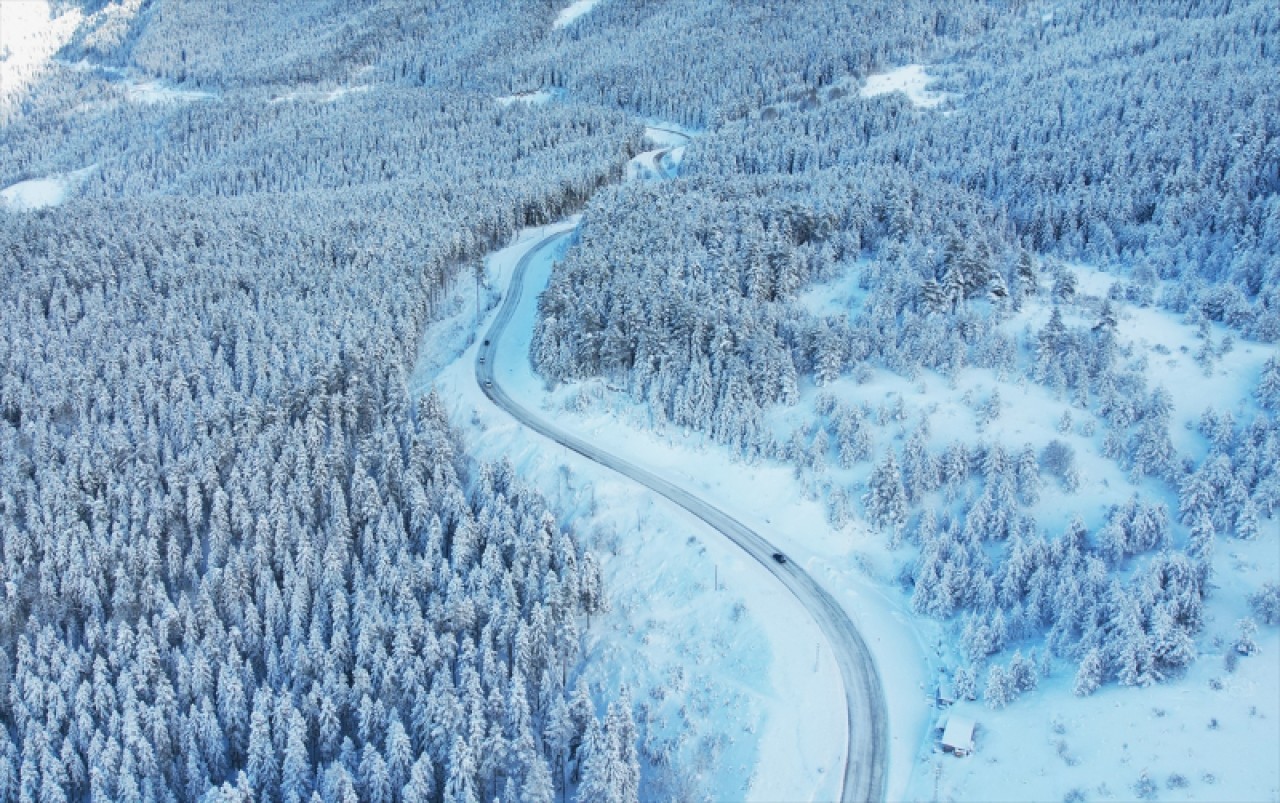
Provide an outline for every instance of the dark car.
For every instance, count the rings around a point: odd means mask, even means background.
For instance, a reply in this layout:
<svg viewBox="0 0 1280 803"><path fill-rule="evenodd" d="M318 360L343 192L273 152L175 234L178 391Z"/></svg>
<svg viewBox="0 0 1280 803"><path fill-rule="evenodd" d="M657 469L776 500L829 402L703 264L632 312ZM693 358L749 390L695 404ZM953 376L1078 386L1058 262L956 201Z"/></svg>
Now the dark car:
<svg viewBox="0 0 1280 803"><path fill-rule="evenodd" d="M780 552L773 552L772 555L772 559L776 562L780 564L786 564L788 560L784 554Z"/></svg>
<svg viewBox="0 0 1280 803"><path fill-rule="evenodd" d="M484 347L485 346L489 346L490 345L490 341L489 339L485 339L483 342Z"/></svg>

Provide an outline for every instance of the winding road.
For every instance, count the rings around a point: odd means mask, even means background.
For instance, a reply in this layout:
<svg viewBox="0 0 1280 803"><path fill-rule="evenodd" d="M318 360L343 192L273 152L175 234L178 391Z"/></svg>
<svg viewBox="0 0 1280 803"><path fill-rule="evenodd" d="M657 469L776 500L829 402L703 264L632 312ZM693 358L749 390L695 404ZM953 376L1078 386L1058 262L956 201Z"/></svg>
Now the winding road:
<svg viewBox="0 0 1280 803"><path fill-rule="evenodd" d="M841 796L843 802L884 800L888 751L887 714L877 667L862 637L839 603L811 576L793 562L777 563L772 556L779 550L757 532L678 485L561 429L515 401L498 383L494 374L494 358L498 345L521 300L524 275L533 258L571 234L572 230L548 235L522 255L513 272L507 294L477 353L475 377L485 395L524 426L579 454L642 485L688 511L724 535L778 579L811 614L831 645L844 687L848 737Z"/></svg>

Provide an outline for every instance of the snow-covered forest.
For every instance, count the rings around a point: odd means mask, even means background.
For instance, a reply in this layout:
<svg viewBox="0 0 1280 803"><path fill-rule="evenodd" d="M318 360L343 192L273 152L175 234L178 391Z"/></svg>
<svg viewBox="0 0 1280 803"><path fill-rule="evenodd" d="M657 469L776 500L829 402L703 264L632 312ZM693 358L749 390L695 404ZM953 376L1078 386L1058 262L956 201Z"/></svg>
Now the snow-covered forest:
<svg viewBox="0 0 1280 803"><path fill-rule="evenodd" d="M1242 578L1255 568L1234 545L1275 539L1280 496L1280 18L1265 0L834 2L830 0L598 0L562 22L568 0L323 0L298 4L179 0L34 0L0 14L0 800L632 801L660 796L721 797L751 785L705 787L721 754L752 755L753 722L692 738L646 730L664 705L687 723L727 700L761 695L748 682L731 693L683 675L641 691L587 682L591 627L610 613L609 555L593 553L556 496L475 440L477 416L459 421L458 400L409 387L414 364L446 365L466 351L423 336L474 299L476 322L507 289L488 285L483 259L528 228L584 213L538 304L528 359L549 387L575 386L580 407L629 408L646 431L672 434L753 467L783 465L841 538L874 537L893 567L885 585L915 620L938 624L940 668L958 698L1005 710L1057 675L1080 697L1174 681L1225 648L1230 673L1280 621L1280 587ZM655 180L623 180L659 120L692 134L678 161L652 150ZM1216 596L1247 600L1244 620L1214 623ZM665 588L696 588L662 559ZM639 523L621 538L644 545L652 533ZM734 624L756 614L726 602ZM628 606L646 597L632 577Z"/></svg>
<svg viewBox="0 0 1280 803"><path fill-rule="evenodd" d="M294 65L245 56L228 61L199 96L138 103L135 83L108 69L168 60L162 44L202 53L223 34L216 19L184 20L182 38L167 34L162 20L202 10L160 2L123 27L106 24L138 6L107 4L62 55L98 59L90 70L51 63L23 102L7 107L0 135L4 182L96 164L62 207L4 217L0 238L5 281L0 301L0 657L0 800L169 799L344 800L549 800L574 789L635 799L638 776L630 700L615 690L590 692L578 679L581 628L608 603L595 560L508 464L476 464L435 396L409 397L405 379L424 327L454 280L471 281L471 263L522 226L559 218L621 172L642 130L622 113L580 106L500 106L485 94L389 87L325 99L252 84L263 75L280 84L302 78ZM297 20L283 7L263 25L260 8L245 7L271 38ZM133 49L107 48L112 30Z"/></svg>
<svg viewBox="0 0 1280 803"><path fill-rule="evenodd" d="M1170 389L1149 380L1148 359L1117 333L1118 317L1135 308L1168 312L1198 330L1195 360L1208 377L1238 342L1273 345L1280 333L1280 107L1272 87L1280 29L1267 4L1156 4L1059 4L1051 15L1020 3L976 36L944 37L935 43L936 89L949 97L938 109L916 109L906 96L863 98L849 85L821 80L809 96L776 97L696 138L674 183L623 184L592 197L579 237L542 298L531 358L552 382L603 378L646 406L652 426L700 430L749 461L788 461L827 505L834 527L862 519L918 551L901 572L916 613L952 621L965 663L955 670L957 688L1000 706L1030 688L1056 657L1072 663L1082 695L1108 681L1141 686L1171 676L1194 659L1215 542L1254 538L1280 507L1277 357L1254 366L1245 398L1204 396L1190 449L1173 446ZM954 386L968 367L996 379L983 398L967 398L977 431L939 437L927 406L858 402L836 385L874 386L884 371L914 382L937 375ZM1001 385L1039 385L1068 408L1055 427L1084 436L1016 443L1003 433ZM1077 496L1082 460L1095 456L1118 465L1134 489L1099 518L1092 498ZM1035 507L1050 484L1064 503L1097 521L1045 525ZM1080 262L1110 270L1104 295L1080 287ZM778 424L777 408L797 405L807 411L791 429ZM813 304L814 287L844 287L836 304Z"/></svg>

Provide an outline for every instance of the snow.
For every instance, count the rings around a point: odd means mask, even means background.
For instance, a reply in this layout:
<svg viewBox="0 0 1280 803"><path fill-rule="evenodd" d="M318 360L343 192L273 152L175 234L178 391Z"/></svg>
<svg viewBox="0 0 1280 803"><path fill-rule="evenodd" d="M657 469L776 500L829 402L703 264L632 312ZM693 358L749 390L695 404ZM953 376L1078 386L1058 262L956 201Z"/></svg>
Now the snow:
<svg viewBox="0 0 1280 803"><path fill-rule="evenodd" d="M946 624L915 617L894 578L910 550L889 550L883 535L857 522L837 531L827 523L821 489L777 462L743 465L696 433L653 428L644 410L596 381L547 388L527 360L537 293L545 286L553 260L544 252L528 270L521 304L494 359L498 380L513 397L557 425L683 485L765 535L835 595L864 635L880 669L891 723L887 799L1058 800L1077 789L1089 799L1130 799L1143 770L1158 783L1161 796L1205 800L1275 800L1280 791L1273 746L1280 716L1280 633L1264 626L1257 637L1261 650L1227 673L1222 657L1240 618L1249 615L1244 595L1280 574L1280 557L1270 533L1251 543L1224 541L1219 548L1205 631L1196 639L1202 655L1184 676L1145 690L1107 685L1087 699L1072 695L1074 665L1058 660L1039 688L1000 712L963 702L952 710L976 721L975 754L963 759L941 753L932 689L958 665ZM828 647L806 613L757 565L681 510L526 430L488 403L474 383L473 367L476 324L473 288L457 287L454 314L430 329L411 388L439 387L482 459L511 458L519 474L537 484L601 558L614 608L585 634L592 687L613 694L625 682L638 704L646 747L671 751L673 777L650 781L678 798L819 800L836 797L845 726L833 701L842 693ZM1032 512L1052 536L1078 513L1093 532L1109 507L1138 491L1177 510L1172 489L1148 478L1135 485L1115 462L1101 457L1102 426L1091 415L1040 386L970 367L951 380L927 371L912 381L880 370L821 389L845 402L887 407L902 398L908 417L877 430L879 451L928 415L933 450L952 440L997 440L1010 451L1060 438L1075 448L1082 488L1071 495L1049 480ZM1151 386L1163 384L1174 393L1173 436L1178 450L1199 457L1199 436L1187 427L1208 404L1252 416L1247 394L1271 348L1243 341L1214 363L1210 377L1194 359L1197 329L1165 311L1120 304L1118 338L1145 364ZM491 317L516 260L547 234L573 229L575 220L524 231L513 245L489 258L482 318ZM821 315L854 310L862 301L855 264L844 275L806 291L801 303ZM1076 266L1078 300L1063 307L1068 325L1082 325L1116 277L1085 266ZM800 405L770 412L770 422L780 436L810 419L819 389L805 385ZM1017 338L1044 325L1052 307L1042 294L1003 327ZM1002 400L999 417L981 427L975 409L998 389ZM870 469L865 465L846 471L831 469L827 479L856 488ZM1069 410L1074 424L1062 433L1057 422ZM1209 334L1217 342L1227 333L1214 325ZM652 165L662 146L642 156Z"/></svg>
<svg viewBox="0 0 1280 803"><path fill-rule="evenodd" d="M1234 673L1224 667L1224 656L1236 634L1235 621L1249 614L1242 589L1275 577L1277 531L1251 542L1225 542L1215 562L1215 584L1206 631L1200 638L1201 655L1185 676L1144 689L1104 686L1087 699L1072 695L1072 675L1061 668L1028 697L999 712L972 703L969 710L978 722L975 755L962 759L936 753L923 756L909 796L918 799L940 799L998 801L1057 801L1076 788L1090 800L1135 800L1134 786L1144 769L1159 787L1159 799L1222 801L1275 801L1280 794L1276 748L1280 719L1280 628L1262 626L1256 639L1261 650L1251 657L1240 657ZM1175 775L1184 777L1188 785L1179 789Z"/></svg>
<svg viewBox="0 0 1280 803"><path fill-rule="evenodd" d="M25 91L47 68L54 54L69 40L84 18L80 9L72 8L55 18L50 3L46 0L1 0L0 5L0 108L6 106Z"/></svg>
<svg viewBox="0 0 1280 803"><path fill-rule="evenodd" d="M527 103L536 105L546 103L554 97L554 92L547 90L532 91L504 96L496 97L497 102L505 106L517 102Z"/></svg>
<svg viewBox="0 0 1280 803"><path fill-rule="evenodd" d="M366 84L351 86L346 86L329 89L312 88L302 89L295 89L271 99L270 103L277 103L295 101L310 101L327 103L336 101L348 95L368 92L372 87Z"/></svg>
<svg viewBox="0 0 1280 803"><path fill-rule="evenodd" d="M562 9L553 23L553 28L558 29L563 28L568 26L584 15L591 11L597 4L600 0L576 0Z"/></svg>
<svg viewBox="0 0 1280 803"><path fill-rule="evenodd" d="M1038 689L1001 712L971 703L967 712L978 722L977 755L963 759L940 754L936 730L919 742L919 752L906 762L911 766L906 798L950 800L1058 800L1077 787L1090 799L1132 799L1139 774L1145 768L1166 797L1207 800L1276 800L1280 782L1274 751L1280 712L1280 639L1275 628L1263 628L1268 639L1259 655L1241 659L1232 676L1223 669L1224 644L1231 644L1237 620L1250 615L1244 596L1280 574L1280 522L1270 519L1257 542L1220 541L1213 590L1205 606L1209 625L1196 639L1202 656L1183 677L1141 691L1109 685L1084 700L1072 694L1075 666L1060 660ZM866 403L874 411L902 399L907 418L876 431L880 452L927 414L934 452L952 440L1000 442L1010 452L1029 442L1037 451L1055 437L1074 447L1081 480L1079 493L1069 494L1050 480L1031 512L1052 537L1077 513L1092 532L1103 522L1107 508L1135 494L1177 510L1177 496L1167 484L1146 478L1134 484L1121 467L1101 454L1104 427L1094 416L1038 385L998 376L986 369L966 368L953 381L926 371L914 380L875 370L858 381L848 376L821 390L848 404ZM1166 311L1119 302L1117 339L1131 351L1127 361L1144 362L1149 387L1164 386L1172 395L1171 436L1178 451L1201 460L1206 449L1193 424L1208 405L1248 422L1255 412L1249 393L1273 347L1241 340L1213 362L1209 376L1193 356L1201 344L1196 327ZM852 313L863 300L854 264L841 276L806 290L799 302L816 315ZM1076 300L1061 307L1068 326L1092 325L1097 306L1117 277L1088 266L1071 265L1078 286ZM884 594L895 597L891 575L906 553L892 553L855 523L851 528L861 556L882 578ZM1042 293L1001 328L1012 337L1040 330L1051 316L1052 304ZM815 388L805 387L800 405L769 414L778 437L811 420ZM933 679L924 686L931 689L960 662L946 639L920 652ZM916 632L922 644L931 644L943 626L904 615L900 633ZM847 471L828 469L830 481L856 488L866 480L869 464ZM997 390L1002 402L999 416L983 428L975 409ZM929 724L890 714L893 733L930 733ZM877 655L886 682L905 665ZM1217 324L1208 327L1211 341L1219 345L1229 332ZM846 574L823 579L830 589L847 585ZM1069 411L1074 422L1066 433L1058 431L1058 422Z"/></svg>
<svg viewBox="0 0 1280 803"><path fill-rule="evenodd" d="M600 552L613 607L588 633L588 675L596 687L615 690L625 681L649 718L649 741L674 744L674 769L691 772L675 797L750 800L822 800L837 797L845 734L842 707L831 703L843 693L829 647L808 615L765 570L696 519L645 490L525 430L483 398L473 376L474 288L457 287L455 314L429 330L410 387L418 390L434 384L454 406L455 420L467 422L470 445L483 459L511 458L521 476L538 484ZM577 389L546 390L526 359L538 292L549 278L551 260L545 255L530 265L520 308L508 328L494 367L500 382L514 398L556 423L646 467L687 482L731 513L777 540L794 560L819 575L830 567L806 553L800 537L822 515L815 505L790 512L775 488L783 468L746 472L720 453L674 445L663 437L623 425L608 414L579 414L570 409ZM489 287L503 287L516 260L545 234L571 229L576 219L555 226L526 230L515 245L494 255L487 263ZM878 592L863 585L853 593L870 593L859 617L876 617ZM891 615L878 629L881 638L898 629ZM461 355L447 366L429 355L443 352Z"/></svg>
<svg viewBox="0 0 1280 803"><path fill-rule="evenodd" d="M125 82L126 97L132 102L146 104L193 102L211 99L215 97L213 93L205 91L179 88L159 80L147 80L131 79Z"/></svg>
<svg viewBox="0 0 1280 803"><path fill-rule="evenodd" d="M961 715L958 708L948 717L947 722L942 738L943 745L953 748L961 748L967 751L972 749L975 724L974 720Z"/></svg>
<svg viewBox="0 0 1280 803"><path fill-rule="evenodd" d="M645 138L657 148L636 155L628 166L628 178L666 178L678 173L688 144L696 132L673 123L662 121L654 121L645 128Z"/></svg>
<svg viewBox="0 0 1280 803"><path fill-rule="evenodd" d="M933 108L951 97L948 93L927 91L926 87L931 78L925 71L925 66L917 64L908 64L883 73L869 75L859 93L864 99L895 92L903 92L916 108Z"/></svg>
<svg viewBox="0 0 1280 803"><path fill-rule="evenodd" d="M59 205L64 202L68 195L90 174L97 168L96 164L79 170L18 182L0 191L0 208L6 208L13 211L29 211Z"/></svg>

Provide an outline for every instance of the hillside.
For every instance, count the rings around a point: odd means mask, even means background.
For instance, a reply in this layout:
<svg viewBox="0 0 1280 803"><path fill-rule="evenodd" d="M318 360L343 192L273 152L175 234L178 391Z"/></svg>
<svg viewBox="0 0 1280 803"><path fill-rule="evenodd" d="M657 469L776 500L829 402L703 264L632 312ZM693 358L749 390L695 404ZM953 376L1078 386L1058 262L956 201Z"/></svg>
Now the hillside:
<svg viewBox="0 0 1280 803"><path fill-rule="evenodd" d="M370 0L243 4L209 0L25 0L0 10L0 800L816 800L864 797L961 800L1276 799L1280 786L1273 750L1280 703L1280 156L1280 21L1268 2L738 2L727 0ZM963 760L942 752L939 727L949 714L978 721L977 754ZM939 688L957 700L950 712L934 708Z"/></svg>

